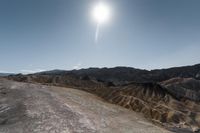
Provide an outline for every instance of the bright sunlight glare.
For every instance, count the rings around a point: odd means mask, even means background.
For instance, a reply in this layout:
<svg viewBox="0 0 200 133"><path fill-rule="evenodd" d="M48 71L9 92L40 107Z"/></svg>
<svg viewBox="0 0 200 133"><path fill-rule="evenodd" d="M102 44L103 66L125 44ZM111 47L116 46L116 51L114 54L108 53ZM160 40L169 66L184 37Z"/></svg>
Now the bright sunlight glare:
<svg viewBox="0 0 200 133"><path fill-rule="evenodd" d="M99 34L100 26L105 23L110 19L110 8L107 4L100 2L98 3L94 6L94 7L92 11L92 16L94 20L95 20L97 24L95 36L95 40L96 44L98 42Z"/></svg>
<svg viewBox="0 0 200 133"><path fill-rule="evenodd" d="M98 3L93 9L92 14L95 21L99 24L100 24L104 23L108 21L110 17L110 10L109 6L104 3Z"/></svg>

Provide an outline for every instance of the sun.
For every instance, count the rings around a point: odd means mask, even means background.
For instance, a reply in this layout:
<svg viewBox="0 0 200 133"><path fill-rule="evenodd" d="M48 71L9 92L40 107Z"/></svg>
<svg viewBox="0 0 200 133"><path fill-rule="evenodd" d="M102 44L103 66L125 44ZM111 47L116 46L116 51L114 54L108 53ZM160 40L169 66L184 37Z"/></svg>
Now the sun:
<svg viewBox="0 0 200 133"><path fill-rule="evenodd" d="M104 3L101 2L99 3L94 7L92 11L92 15L95 21L99 24L101 24L107 22L110 18L110 7Z"/></svg>

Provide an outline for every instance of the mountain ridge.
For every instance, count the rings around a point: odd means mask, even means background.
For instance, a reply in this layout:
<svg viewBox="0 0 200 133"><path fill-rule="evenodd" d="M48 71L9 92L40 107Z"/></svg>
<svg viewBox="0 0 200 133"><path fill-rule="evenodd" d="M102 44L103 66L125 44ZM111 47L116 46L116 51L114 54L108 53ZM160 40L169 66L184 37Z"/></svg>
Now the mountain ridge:
<svg viewBox="0 0 200 133"><path fill-rule="evenodd" d="M159 82L173 78L177 77L188 78L192 77L192 78L200 80L200 64L195 64L197 65L186 66L180 67L176 67L165 69L146 70L128 67L124 67L104 68L92 68L76 70L66 71L68 70L55 70L37 73L34 74L39 75L50 75L50 74L54 75L65 74L74 75L80 78L87 76L91 78L92 79L98 80L104 82L113 82L113 83L118 85L118 83L121 84L128 83L125 81L132 82L132 81L139 82Z"/></svg>

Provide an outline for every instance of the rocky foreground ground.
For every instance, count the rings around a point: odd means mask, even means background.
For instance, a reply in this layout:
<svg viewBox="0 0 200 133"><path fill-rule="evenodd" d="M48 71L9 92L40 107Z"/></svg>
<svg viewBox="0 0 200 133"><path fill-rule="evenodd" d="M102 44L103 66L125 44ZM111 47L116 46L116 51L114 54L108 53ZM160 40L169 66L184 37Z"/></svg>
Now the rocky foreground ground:
<svg viewBox="0 0 200 133"><path fill-rule="evenodd" d="M104 102L102 99L83 91L67 88L55 87L47 86L25 83L20 83L7 80L3 79L0 79L0 133L112 133L110 132L117 133L169 133L165 130L152 124L142 117L141 114L130 111L123 108L119 106L114 105Z"/></svg>

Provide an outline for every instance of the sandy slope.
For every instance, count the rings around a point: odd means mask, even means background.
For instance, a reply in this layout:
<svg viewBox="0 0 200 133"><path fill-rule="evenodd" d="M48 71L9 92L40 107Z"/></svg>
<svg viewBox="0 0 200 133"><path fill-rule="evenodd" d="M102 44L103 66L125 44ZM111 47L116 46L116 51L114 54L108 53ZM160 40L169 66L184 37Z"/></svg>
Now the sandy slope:
<svg viewBox="0 0 200 133"><path fill-rule="evenodd" d="M31 84L13 82L11 81L0 79L0 133L66 133L112 133L110 132L119 133L168 133L165 130L155 126L150 123L144 119L141 115L125 109L121 107L110 104L104 102L99 98L91 94L81 91L68 88L63 88L46 86Z"/></svg>

